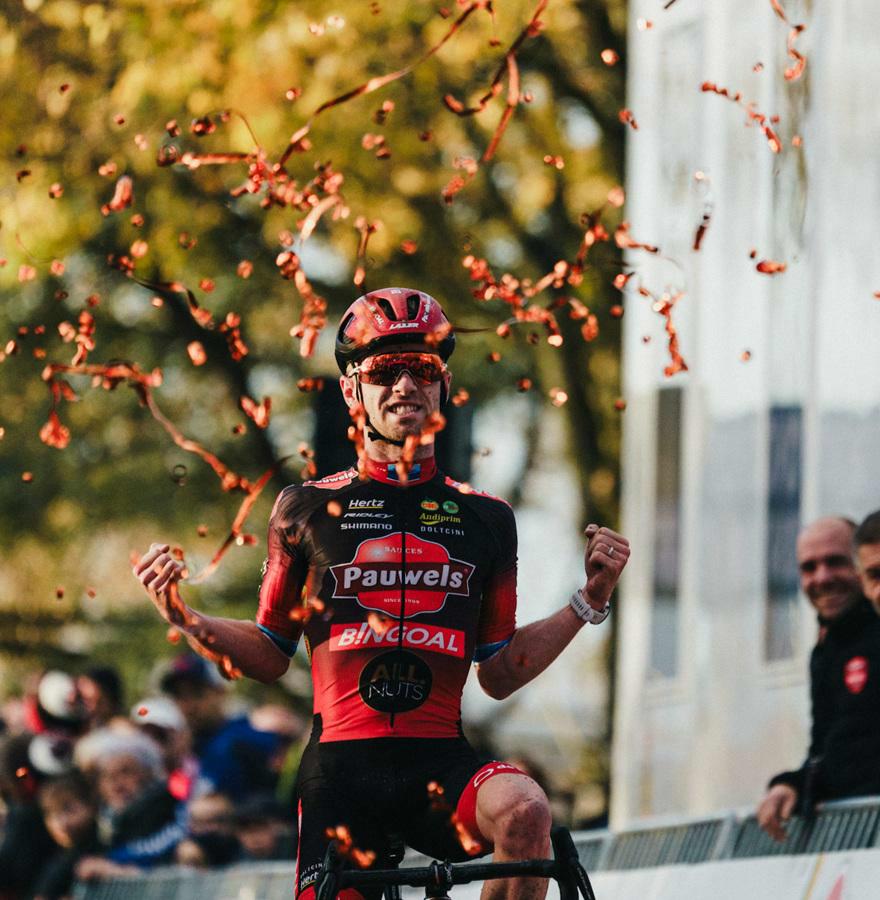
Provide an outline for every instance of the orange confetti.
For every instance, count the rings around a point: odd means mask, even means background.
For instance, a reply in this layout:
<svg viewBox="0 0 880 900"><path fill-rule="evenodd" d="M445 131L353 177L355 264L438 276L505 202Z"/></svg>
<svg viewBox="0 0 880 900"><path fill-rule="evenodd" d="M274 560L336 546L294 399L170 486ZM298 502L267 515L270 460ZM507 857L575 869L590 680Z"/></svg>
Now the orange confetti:
<svg viewBox="0 0 880 900"><path fill-rule="evenodd" d="M746 349L740 354L740 358L742 362L748 362L752 358L752 354L750 350Z"/></svg>
<svg viewBox="0 0 880 900"><path fill-rule="evenodd" d="M101 206L101 212L103 216L107 216L112 212L118 212L126 208L130 207L133 202L133 184L132 180L129 176L123 175L117 181L113 196L109 202Z"/></svg>
<svg viewBox="0 0 880 900"><path fill-rule="evenodd" d="M406 239L401 242L400 248L402 252L408 255L414 255L418 250L418 245L416 241L410 239Z"/></svg>
<svg viewBox="0 0 880 900"><path fill-rule="evenodd" d="M18 274L18 282L23 283L33 280L36 276L36 269L32 266L23 264L19 267Z"/></svg>
<svg viewBox="0 0 880 900"><path fill-rule="evenodd" d="M609 313L613 319L614 318L619 319L623 317L624 313L624 308L619 305L614 305L609 309Z"/></svg>
<svg viewBox="0 0 880 900"><path fill-rule="evenodd" d="M565 165L564 159L558 155L544 155L543 160L544 164L560 170L564 169Z"/></svg>
<svg viewBox="0 0 880 900"><path fill-rule="evenodd" d="M244 395L239 399L240 406L247 416L252 419L257 427L263 429L267 428L270 420L271 404L271 397L265 397L261 403L258 403L246 395Z"/></svg>
<svg viewBox="0 0 880 900"><path fill-rule="evenodd" d="M614 49L607 48L602 50L600 56L603 63L608 66L614 66L620 59L619 55Z"/></svg>
<svg viewBox="0 0 880 900"><path fill-rule="evenodd" d="M187 352L191 361L194 366L199 366L204 365L207 361L207 354L204 347L200 341L192 341L187 346Z"/></svg>
<svg viewBox="0 0 880 900"><path fill-rule="evenodd" d="M65 595L65 589L62 585L55 588L55 595L56 599L63 599Z"/></svg>
<svg viewBox="0 0 880 900"><path fill-rule="evenodd" d="M468 403L470 399L470 396L468 391L464 389L460 389L452 396L451 401L455 407L460 407Z"/></svg>
<svg viewBox="0 0 880 900"><path fill-rule="evenodd" d="M552 404L557 407L563 406L568 400L568 393L557 387L550 389L549 396Z"/></svg>
<svg viewBox="0 0 880 900"><path fill-rule="evenodd" d="M620 411L624 411L626 408L626 401L622 398L617 398L614 402L614 406L615 410Z"/></svg>
<svg viewBox="0 0 880 900"><path fill-rule="evenodd" d="M638 130L638 124L631 110L625 108L619 111L618 116L621 123L629 125L634 130Z"/></svg>
<svg viewBox="0 0 880 900"><path fill-rule="evenodd" d="M756 270L761 273L765 274L774 275L782 273L786 271L787 267L787 263L771 260L761 260L756 265Z"/></svg>
<svg viewBox="0 0 880 900"><path fill-rule="evenodd" d="M246 279L250 277L253 271L253 263L248 260L243 260L238 263L236 271L238 276L244 279Z"/></svg>
<svg viewBox="0 0 880 900"><path fill-rule="evenodd" d="M529 391L532 387L532 380L526 377L518 379L516 385L517 391L521 392L525 392Z"/></svg>
<svg viewBox="0 0 880 900"><path fill-rule="evenodd" d="M143 717L147 715L149 711L146 706L140 706L137 711L137 715Z"/></svg>
<svg viewBox="0 0 880 900"><path fill-rule="evenodd" d="M55 199L59 198L63 195L64 191L63 187L60 183L56 182L51 185L49 189L48 194L50 198Z"/></svg>
<svg viewBox="0 0 880 900"><path fill-rule="evenodd" d="M204 278L199 281L199 288L207 293L213 292L215 288L215 284L214 281L208 278Z"/></svg>
<svg viewBox="0 0 880 900"><path fill-rule="evenodd" d="M342 505L337 501L329 501L326 508L329 515L337 518L341 516L343 511Z"/></svg>
<svg viewBox="0 0 880 900"><path fill-rule="evenodd" d="M653 21L643 18L639 18L637 21L637 26L638 30L643 31L650 30L653 26Z"/></svg>
<svg viewBox="0 0 880 900"><path fill-rule="evenodd" d="M375 611L368 612L367 620L373 632L380 636L384 635L394 624L394 620Z"/></svg>
<svg viewBox="0 0 880 900"><path fill-rule="evenodd" d="M31 483L33 480L33 473L29 471L24 471L21 475L21 480L26 483Z"/></svg>
<svg viewBox="0 0 880 900"><path fill-rule="evenodd" d="M17 778L22 779L28 775L29 771L27 767L22 766L22 767L17 768L15 773Z"/></svg>
<svg viewBox="0 0 880 900"><path fill-rule="evenodd" d="M137 259L143 258L147 253L149 249L149 245L147 241L140 239L133 242L130 248L130 252L131 256Z"/></svg>

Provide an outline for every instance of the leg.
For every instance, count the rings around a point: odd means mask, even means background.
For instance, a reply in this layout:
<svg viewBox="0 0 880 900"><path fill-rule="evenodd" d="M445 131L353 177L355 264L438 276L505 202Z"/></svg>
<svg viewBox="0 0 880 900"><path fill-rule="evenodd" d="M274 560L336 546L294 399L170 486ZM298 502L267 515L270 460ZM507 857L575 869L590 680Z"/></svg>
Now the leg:
<svg viewBox="0 0 880 900"><path fill-rule="evenodd" d="M494 844L494 862L539 858L549 859L551 816L548 800L542 789L530 778L522 774L499 774L479 785L476 801L476 822L482 835ZM482 889L481 900L543 900L547 890L547 880L540 878L519 878L487 881Z"/></svg>

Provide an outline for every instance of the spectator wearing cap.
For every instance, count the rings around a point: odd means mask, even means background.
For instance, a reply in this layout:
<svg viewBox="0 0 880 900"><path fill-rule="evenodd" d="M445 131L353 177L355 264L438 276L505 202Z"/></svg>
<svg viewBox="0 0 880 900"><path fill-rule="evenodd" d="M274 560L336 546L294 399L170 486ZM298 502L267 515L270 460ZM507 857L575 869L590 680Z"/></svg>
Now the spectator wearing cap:
<svg viewBox="0 0 880 900"><path fill-rule="evenodd" d="M0 845L0 893L14 896L29 896L44 862L57 848L45 827L42 815L36 799L38 790L45 777L32 763L29 752L33 736L29 734L4 737L0 743L0 795L7 808L6 820Z"/></svg>
<svg viewBox="0 0 880 900"><path fill-rule="evenodd" d="M147 736L134 730L127 732L105 728L94 731L80 740L76 748L75 758L82 769L95 777L100 804L99 825L101 836L110 847L109 857L113 862L147 867L170 860L176 845L184 834L185 808L169 792L160 748Z"/></svg>
<svg viewBox="0 0 880 900"><path fill-rule="evenodd" d="M123 687L121 678L117 670L111 666L95 666L88 669L77 678L76 682L89 729L93 729L109 725L115 717L123 717Z"/></svg>
<svg viewBox="0 0 880 900"><path fill-rule="evenodd" d="M178 801L185 802L189 800L198 781L199 766L198 761L192 751L192 736L186 721L177 705L169 697L159 696L144 699L132 707L130 718L140 731L150 737L161 748L165 771L169 773L167 782L169 791Z"/></svg>
<svg viewBox="0 0 880 900"><path fill-rule="evenodd" d="M229 717L226 713L226 684L214 666L196 654L188 653L175 658L161 680L161 690L174 698L193 734L193 748L200 765L200 781L206 788L221 791L237 802L255 791L274 789L277 777L274 771L274 758L282 743L278 735L256 730L245 716Z"/></svg>

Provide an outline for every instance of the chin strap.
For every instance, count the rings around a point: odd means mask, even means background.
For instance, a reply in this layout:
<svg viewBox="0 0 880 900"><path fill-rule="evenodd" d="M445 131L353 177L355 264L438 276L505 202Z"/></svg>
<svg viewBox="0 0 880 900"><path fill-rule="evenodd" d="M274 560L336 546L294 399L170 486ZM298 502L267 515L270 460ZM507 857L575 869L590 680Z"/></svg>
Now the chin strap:
<svg viewBox="0 0 880 900"><path fill-rule="evenodd" d="M359 403L364 411L366 429L366 435L373 441L380 440L395 446L400 447L405 446L405 441L398 440L384 435L378 432L373 425L366 410L366 407L363 398L360 379L354 375L356 382L356 396Z"/></svg>

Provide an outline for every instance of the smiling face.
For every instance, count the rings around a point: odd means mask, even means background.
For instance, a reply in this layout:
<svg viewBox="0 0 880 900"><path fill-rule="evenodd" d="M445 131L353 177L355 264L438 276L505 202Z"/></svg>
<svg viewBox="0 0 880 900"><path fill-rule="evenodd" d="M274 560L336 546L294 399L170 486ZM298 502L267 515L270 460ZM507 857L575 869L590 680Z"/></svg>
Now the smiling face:
<svg viewBox="0 0 880 900"><path fill-rule="evenodd" d="M824 518L803 529L797 539L797 556L802 590L816 610L820 618L827 622L833 621L845 612L858 600L860 585L852 554L852 527L840 519Z"/></svg>
<svg viewBox="0 0 880 900"><path fill-rule="evenodd" d="M420 434L430 416L440 408L441 393L444 386L447 392L452 376L445 370L439 380L428 383L408 369L400 366L399 370L391 369L395 377L392 384L367 384L367 376L350 375L341 377L340 384L347 404L350 408L359 402L358 386L366 414L373 430L385 437L401 442L409 436ZM365 435L368 453L374 458L393 459L399 456L400 448L386 442ZM411 355L415 371L417 361L427 355L419 352L408 353L382 354L403 361ZM416 458L430 455L433 451L433 440L417 450Z"/></svg>

